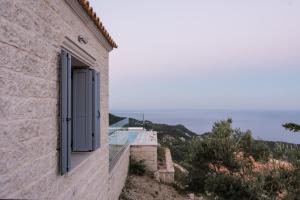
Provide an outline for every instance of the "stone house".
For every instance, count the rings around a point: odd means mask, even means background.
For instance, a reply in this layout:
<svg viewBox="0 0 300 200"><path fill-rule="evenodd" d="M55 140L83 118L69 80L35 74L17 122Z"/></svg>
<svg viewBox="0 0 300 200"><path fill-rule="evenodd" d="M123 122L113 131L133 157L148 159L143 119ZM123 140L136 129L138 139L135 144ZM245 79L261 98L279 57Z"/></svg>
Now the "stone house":
<svg viewBox="0 0 300 200"><path fill-rule="evenodd" d="M111 173L109 167L108 119L108 67L109 52L117 46L89 4L87 0L0 0L0 7L0 157L0 199L8 198L13 199L117 199L125 181L128 168L129 148L124 151L124 156L115 166Z"/></svg>

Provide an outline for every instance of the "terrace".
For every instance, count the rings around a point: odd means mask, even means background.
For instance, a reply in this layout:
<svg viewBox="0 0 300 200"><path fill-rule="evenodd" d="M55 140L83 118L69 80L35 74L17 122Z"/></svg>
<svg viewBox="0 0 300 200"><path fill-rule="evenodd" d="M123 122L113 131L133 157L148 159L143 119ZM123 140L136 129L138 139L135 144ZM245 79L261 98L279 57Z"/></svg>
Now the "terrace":
<svg viewBox="0 0 300 200"><path fill-rule="evenodd" d="M137 160L143 160L145 164L148 171L153 172L157 171L157 148L158 144L157 137L157 133L154 131L148 131L143 128L144 123L141 121L134 120L131 118L125 118L121 120L114 123L110 125L109 130L109 170L111 171L118 162L122 157L128 155L123 153L129 148L131 158Z"/></svg>

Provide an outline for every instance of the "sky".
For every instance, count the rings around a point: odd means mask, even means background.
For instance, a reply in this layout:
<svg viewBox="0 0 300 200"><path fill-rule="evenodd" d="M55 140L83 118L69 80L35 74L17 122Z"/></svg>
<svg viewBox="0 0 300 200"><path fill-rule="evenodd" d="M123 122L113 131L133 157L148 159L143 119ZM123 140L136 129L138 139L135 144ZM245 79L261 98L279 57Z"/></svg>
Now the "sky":
<svg viewBox="0 0 300 200"><path fill-rule="evenodd" d="M92 6L119 47L110 53L110 66L109 93L110 109L136 110L141 109L261 109L265 110L274 109L279 110L300 109L300 1L296 0L163 0L128 0L124 1L118 0L101 1L97 0L89 0Z"/></svg>

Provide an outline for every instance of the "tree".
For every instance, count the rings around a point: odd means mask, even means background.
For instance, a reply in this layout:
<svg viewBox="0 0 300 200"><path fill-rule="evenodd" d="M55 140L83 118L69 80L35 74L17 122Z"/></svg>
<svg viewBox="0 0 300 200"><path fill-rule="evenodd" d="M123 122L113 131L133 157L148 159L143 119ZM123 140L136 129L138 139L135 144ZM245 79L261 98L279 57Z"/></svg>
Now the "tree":
<svg viewBox="0 0 300 200"><path fill-rule="evenodd" d="M282 126L287 129L294 132L299 132L300 130L300 125L295 123L285 123L287 124L283 124Z"/></svg>
<svg viewBox="0 0 300 200"><path fill-rule="evenodd" d="M191 141L189 161L189 173L191 182L190 183L190 187L193 191L198 192L205 192L205 182L211 175L217 171L210 166L217 168L223 166L229 170L229 172L238 172L240 169L240 164L235 158L235 154L238 150L237 140L234 136L236 132L231 125L233 120L229 119L214 123L212 130L212 132L208 134L201 137L196 137Z"/></svg>

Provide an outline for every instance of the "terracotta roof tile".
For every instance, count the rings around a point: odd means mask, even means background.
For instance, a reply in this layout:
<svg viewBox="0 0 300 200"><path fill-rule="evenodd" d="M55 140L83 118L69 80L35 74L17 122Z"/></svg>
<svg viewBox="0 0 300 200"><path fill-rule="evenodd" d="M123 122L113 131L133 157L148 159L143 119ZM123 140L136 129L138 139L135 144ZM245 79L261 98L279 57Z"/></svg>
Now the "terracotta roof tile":
<svg viewBox="0 0 300 200"><path fill-rule="evenodd" d="M113 48L117 48L118 47L117 45L109 34L108 32L102 23L100 19L97 15L93 10L93 9L90 5L89 1L85 0L78 0L78 1L82 7L87 13L98 29L103 35L108 42Z"/></svg>

